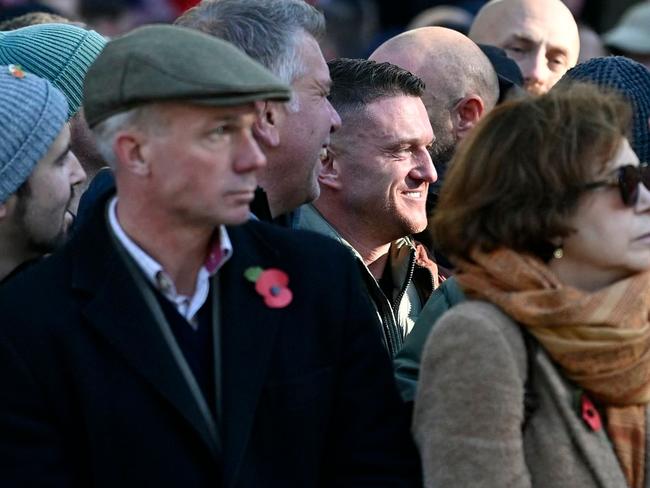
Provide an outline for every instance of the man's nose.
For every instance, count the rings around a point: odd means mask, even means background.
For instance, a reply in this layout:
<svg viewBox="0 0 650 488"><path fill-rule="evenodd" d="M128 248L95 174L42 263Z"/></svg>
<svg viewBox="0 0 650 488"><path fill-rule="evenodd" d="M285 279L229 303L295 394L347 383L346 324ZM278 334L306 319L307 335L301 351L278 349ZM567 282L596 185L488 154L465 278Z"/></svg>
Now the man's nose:
<svg viewBox="0 0 650 488"><path fill-rule="evenodd" d="M432 161L429 151L425 146L416 154L417 164L411 173L412 177L422 180L430 184L434 183L438 178L437 173Z"/></svg>
<svg viewBox="0 0 650 488"><path fill-rule="evenodd" d="M537 91L546 86L550 75L550 70L548 66L545 54L543 49L539 49L531 52L524 60L520 61L520 66L525 82L526 86L537 87Z"/></svg>
<svg viewBox="0 0 650 488"><path fill-rule="evenodd" d="M84 170L75 154L71 150L67 156L69 159L68 163L70 166L70 182L71 186L79 184L85 181L87 177L86 173Z"/></svg>
<svg viewBox="0 0 650 488"><path fill-rule="evenodd" d="M340 129L342 122L340 117L338 113L334 107L331 104L329 100L327 100L327 104L330 112L330 118L331 128L330 132L334 132Z"/></svg>
<svg viewBox="0 0 650 488"><path fill-rule="evenodd" d="M266 165L266 157L262 151L253 134L252 130L245 130L238 154L236 155L235 170L241 172L253 171L261 168Z"/></svg>

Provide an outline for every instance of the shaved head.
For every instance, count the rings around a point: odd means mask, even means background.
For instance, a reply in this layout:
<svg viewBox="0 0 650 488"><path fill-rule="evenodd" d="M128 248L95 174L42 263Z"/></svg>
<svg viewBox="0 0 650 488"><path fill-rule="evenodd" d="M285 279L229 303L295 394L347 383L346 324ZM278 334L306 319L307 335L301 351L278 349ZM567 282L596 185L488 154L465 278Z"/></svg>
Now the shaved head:
<svg viewBox="0 0 650 488"><path fill-rule="evenodd" d="M579 37L577 25L569 9L559 0L491 0L479 11L470 29L469 37L477 43L491 44L504 49L510 57L516 61L520 68L524 77L526 89L533 95L547 92L562 76L570 68L576 64L579 53Z"/></svg>
<svg viewBox="0 0 650 488"><path fill-rule="evenodd" d="M373 52L369 59L379 62L390 62L410 71L420 77L426 84L426 94L438 102L442 102L447 105L471 92L480 96L489 110L495 105L498 98L498 81L494 70L489 60L475 43L459 32L441 27L424 27L405 32L386 41Z"/></svg>
<svg viewBox="0 0 650 488"><path fill-rule="evenodd" d="M423 98L436 139L432 156L439 172L444 174L444 166L453 153L457 142L462 136L457 127L458 118L455 113L458 102L470 96L481 98L482 112L488 112L498 101L499 91L497 76L489 60L476 44L467 37L453 30L441 27L424 27L405 32L388 40L373 52L369 59L379 62L390 62L410 71L422 79L427 84Z"/></svg>

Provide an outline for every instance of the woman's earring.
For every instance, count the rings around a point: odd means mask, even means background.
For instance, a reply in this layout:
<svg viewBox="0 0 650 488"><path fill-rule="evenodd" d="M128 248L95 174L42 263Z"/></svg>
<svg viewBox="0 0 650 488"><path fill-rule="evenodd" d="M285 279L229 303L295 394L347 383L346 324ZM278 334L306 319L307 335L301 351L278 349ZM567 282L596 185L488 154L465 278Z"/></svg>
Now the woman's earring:
<svg viewBox="0 0 650 488"><path fill-rule="evenodd" d="M553 252L553 258L557 259L561 259L563 256L563 249L561 245L560 244Z"/></svg>

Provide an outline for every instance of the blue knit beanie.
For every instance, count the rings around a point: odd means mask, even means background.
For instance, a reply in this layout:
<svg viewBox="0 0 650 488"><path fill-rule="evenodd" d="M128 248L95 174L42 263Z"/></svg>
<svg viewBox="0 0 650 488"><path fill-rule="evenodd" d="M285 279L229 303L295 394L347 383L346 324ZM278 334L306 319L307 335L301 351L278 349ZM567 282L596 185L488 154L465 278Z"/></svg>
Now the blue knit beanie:
<svg viewBox="0 0 650 488"><path fill-rule="evenodd" d="M63 92L68 101L68 118L73 116L79 109L82 103L83 83L87 70L102 50L106 43L106 39L96 32L68 24L40 24L0 33L0 65L18 64L26 70L50 81Z"/></svg>
<svg viewBox="0 0 650 488"><path fill-rule="evenodd" d="M4 203L28 178L36 165L45 155L65 124L68 108L65 96L48 81L31 74L23 72L20 67L0 65L0 203Z"/></svg>
<svg viewBox="0 0 650 488"><path fill-rule="evenodd" d="M612 88L620 93L631 103L633 110L633 121L631 145L641 161L650 162L650 129L649 125L650 111L650 71L644 65L622 56L610 56L591 59L574 67L567 72L558 84L560 86L571 81L582 81L589 82L602 86Z"/></svg>

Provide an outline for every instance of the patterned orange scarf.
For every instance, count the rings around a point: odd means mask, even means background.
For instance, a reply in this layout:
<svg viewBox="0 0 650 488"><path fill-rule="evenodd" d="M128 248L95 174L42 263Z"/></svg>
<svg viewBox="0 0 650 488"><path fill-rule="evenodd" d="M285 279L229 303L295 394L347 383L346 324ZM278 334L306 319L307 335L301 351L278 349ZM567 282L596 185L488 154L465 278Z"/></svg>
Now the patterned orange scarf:
<svg viewBox="0 0 650 488"><path fill-rule="evenodd" d="M468 295L493 303L526 328L536 338L567 377L606 405L607 431L629 485L634 488L643 488L645 457L645 406L650 400L650 272L640 273L596 292L589 293L562 284L540 259L505 249L500 249L490 253L473 252L473 262L459 262L458 281Z"/></svg>

